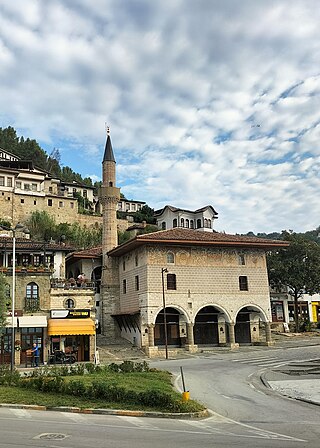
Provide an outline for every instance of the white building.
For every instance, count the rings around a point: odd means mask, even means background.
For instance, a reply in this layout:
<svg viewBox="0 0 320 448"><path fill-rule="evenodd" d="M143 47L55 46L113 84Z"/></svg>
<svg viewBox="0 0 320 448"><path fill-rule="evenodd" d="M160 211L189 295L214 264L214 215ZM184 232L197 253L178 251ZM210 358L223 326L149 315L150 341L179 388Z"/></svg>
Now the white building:
<svg viewBox="0 0 320 448"><path fill-rule="evenodd" d="M169 205L167 205L162 209L155 211L155 218L156 218L158 227L163 230L166 230L177 227L181 227L200 230L201 231L213 231L213 223L218 214L211 205L192 211L174 207Z"/></svg>

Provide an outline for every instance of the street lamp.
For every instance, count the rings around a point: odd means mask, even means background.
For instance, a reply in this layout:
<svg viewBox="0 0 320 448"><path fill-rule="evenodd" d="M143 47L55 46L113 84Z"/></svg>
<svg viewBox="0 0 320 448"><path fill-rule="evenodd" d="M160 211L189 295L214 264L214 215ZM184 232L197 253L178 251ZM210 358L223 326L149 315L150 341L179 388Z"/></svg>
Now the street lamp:
<svg viewBox="0 0 320 448"><path fill-rule="evenodd" d="M164 326L165 340L165 351L166 359L168 359L168 345L167 328L166 309L165 295L164 282L164 273L165 273L169 272L167 268L163 268L161 269L162 279L162 289L163 307Z"/></svg>
<svg viewBox="0 0 320 448"><path fill-rule="evenodd" d="M24 232L25 233L29 233L29 231L26 227L19 223L13 228L2 225L0 226L0 230L5 230L12 231L13 237L13 249L12 272L12 298L11 296L12 301L11 305L12 313L12 332L11 337L12 335L11 344L11 371L15 370L14 369L15 361L15 328L14 324L15 306L15 293L16 279L15 275L16 255L16 231Z"/></svg>

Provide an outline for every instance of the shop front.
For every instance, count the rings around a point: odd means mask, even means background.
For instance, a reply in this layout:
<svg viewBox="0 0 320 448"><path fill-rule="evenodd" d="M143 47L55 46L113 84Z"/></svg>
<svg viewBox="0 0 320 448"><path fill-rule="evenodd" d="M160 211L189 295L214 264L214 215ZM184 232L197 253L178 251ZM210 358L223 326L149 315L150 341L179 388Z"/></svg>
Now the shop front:
<svg viewBox="0 0 320 448"><path fill-rule="evenodd" d="M35 342L39 348L39 360L41 364L45 359L45 343L47 323L47 316L36 316L21 316L18 318L20 342L21 350L20 359L20 363L25 364L32 360L27 359L27 353L32 347Z"/></svg>
<svg viewBox="0 0 320 448"><path fill-rule="evenodd" d="M85 361L89 361L93 360L95 340L95 322L90 316L90 310L52 310L48 324L49 350L48 356L49 356L57 351L61 351L67 354L72 354L78 362Z"/></svg>

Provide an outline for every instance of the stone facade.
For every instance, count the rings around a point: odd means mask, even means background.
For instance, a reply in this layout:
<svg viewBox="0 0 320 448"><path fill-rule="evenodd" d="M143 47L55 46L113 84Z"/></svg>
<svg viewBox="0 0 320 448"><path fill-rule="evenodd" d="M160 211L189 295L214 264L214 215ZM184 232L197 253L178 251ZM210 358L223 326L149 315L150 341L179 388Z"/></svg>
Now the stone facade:
<svg viewBox="0 0 320 448"><path fill-rule="evenodd" d="M122 336L145 350L149 356L165 354L163 334L165 313L168 313L168 325L169 337L166 348L173 354L179 347L191 351L197 351L199 345L228 345L235 348L240 343L271 344L270 329L271 316L269 290L266 263L266 252L270 247L283 244L279 242L216 233L208 234L194 230L180 229L172 229L164 232L138 236L127 243L109 252L109 256L118 260L119 270L119 308L115 317L121 329ZM139 320L139 332L134 324Z"/></svg>

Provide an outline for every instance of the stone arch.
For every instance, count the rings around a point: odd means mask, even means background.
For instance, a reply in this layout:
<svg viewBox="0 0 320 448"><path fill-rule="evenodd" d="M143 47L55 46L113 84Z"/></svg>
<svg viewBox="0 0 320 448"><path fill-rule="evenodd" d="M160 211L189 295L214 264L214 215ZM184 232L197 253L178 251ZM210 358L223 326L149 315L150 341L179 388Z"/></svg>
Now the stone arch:
<svg viewBox="0 0 320 448"><path fill-rule="evenodd" d="M164 346L166 342L168 346L175 347L181 347L182 343L182 339L186 336L187 328L188 317L184 310L180 307L170 305L165 307L165 314L163 308L159 309L155 316L154 331L154 342L155 346ZM165 335L167 332L167 342L165 339Z"/></svg>
<svg viewBox="0 0 320 448"><path fill-rule="evenodd" d="M195 314L193 331L194 341L195 345L208 345L215 346L226 342L226 332L227 334L226 321L230 323L230 317L226 311L219 306L209 304L199 308Z"/></svg>
<svg viewBox="0 0 320 448"><path fill-rule="evenodd" d="M248 304L239 308L235 314L235 342L239 344L254 344L260 342L260 320L266 324L270 321L269 320L265 312L261 307L254 304Z"/></svg>

